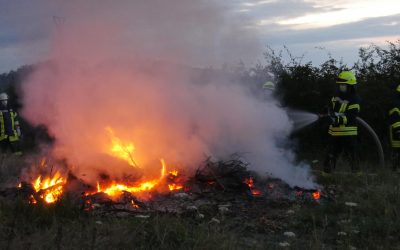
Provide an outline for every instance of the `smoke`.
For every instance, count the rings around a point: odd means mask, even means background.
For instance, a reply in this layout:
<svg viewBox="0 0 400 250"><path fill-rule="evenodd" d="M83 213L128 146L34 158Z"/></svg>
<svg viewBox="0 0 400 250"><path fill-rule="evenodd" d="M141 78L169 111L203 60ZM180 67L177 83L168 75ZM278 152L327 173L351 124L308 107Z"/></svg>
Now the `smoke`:
<svg viewBox="0 0 400 250"><path fill-rule="evenodd" d="M24 105L23 116L34 124L45 124L56 139L54 152L58 157L67 159L76 175L91 183L96 181L99 173L106 173L112 177L120 178L134 169L123 161L110 156L110 138L109 127L124 143L132 142L136 148L131 155L146 174L155 175L160 171L159 159L165 159L168 166L194 169L209 155L222 160L237 152L244 152L253 169L261 173L269 173L293 185L308 187L313 185L306 167L293 167L293 154L278 146L284 142L292 127L286 113L273 102L262 102L253 97L242 84L235 83L223 74L217 77L201 77L203 71L185 65L212 65L241 58L244 51L251 57L260 51L253 31L237 24L245 20L233 15L226 6L207 0L197 1L175 0L171 1L151 0L147 1L119 1L118 5L107 1L69 1L61 7L66 20L54 34L53 47L49 55L52 61L39 67L23 86Z"/></svg>

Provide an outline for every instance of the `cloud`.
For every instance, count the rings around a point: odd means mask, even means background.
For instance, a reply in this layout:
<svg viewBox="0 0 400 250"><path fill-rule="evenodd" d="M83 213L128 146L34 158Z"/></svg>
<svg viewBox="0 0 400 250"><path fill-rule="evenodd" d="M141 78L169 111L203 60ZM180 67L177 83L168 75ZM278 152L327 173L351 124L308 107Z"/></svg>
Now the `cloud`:
<svg viewBox="0 0 400 250"><path fill-rule="evenodd" d="M394 15L388 17L372 18L357 22L347 24L337 25L332 27L318 28L303 30L291 30L285 29L274 33L266 32L265 36L269 43L274 45L281 44L283 40L285 44L293 44L310 43L317 45L322 42L328 42L332 41L356 39L376 37L381 37L394 36L398 35L400 15Z"/></svg>
<svg viewBox="0 0 400 250"><path fill-rule="evenodd" d="M326 27L349 23L355 22L371 18L395 15L400 13L400 4L395 0L386 0L378 1L365 0L361 1L353 1L334 3L336 1L330 2L328 6L332 6L338 8L327 11L324 9L316 13L309 14L307 13L302 16L284 20L278 21L278 24L283 25L288 25L295 29L304 29L322 27Z"/></svg>
<svg viewBox="0 0 400 250"><path fill-rule="evenodd" d="M304 60L313 62L318 64L326 60L328 50L336 60L342 58L345 63L351 64L358 60L358 50L361 46L365 46L374 43L380 46L385 46L387 40L393 42L400 39L398 31L400 27L400 15L394 15L392 16L366 19L362 21L328 27L308 29L306 30L293 30L277 25L269 25L275 28L271 30L266 30L263 35L264 39L268 45L277 50L282 49L283 44L288 46L292 53L297 56L306 54ZM319 50L314 47L323 47L327 50Z"/></svg>
<svg viewBox="0 0 400 250"><path fill-rule="evenodd" d="M174 23L162 22L160 35L154 34L154 30L149 30L147 36L156 39L160 39L161 35L167 35L169 29L174 25L183 30L194 30L185 37L177 37L175 44L170 43L162 49L171 51L186 47L193 49L189 44L197 45L190 55L187 54L185 60L190 56L193 64L203 65L208 64L221 65L223 61L236 62L241 59L247 62L259 60L264 45L269 44L273 46L285 44L291 46L307 45L308 47L319 46L323 43L370 37L382 37L395 36L398 28L400 5L396 0L384 0L380 1L370 0L255 0L222 0L203 1L195 7L208 15L215 11L222 13L218 19L211 19L201 26L216 30L213 37L203 37L197 28L196 19L199 20L192 8L188 14L193 16L189 23L178 22ZM29 63L24 61L26 57L41 60L43 51L51 49L50 41L56 26L53 21L52 16L62 16L66 18L66 25L79 21L74 19L73 13L80 13L83 18L85 13L97 13L96 17L101 21L102 16L108 16L107 12L102 11L103 6L120 7L120 14L128 20L129 12L136 12L128 8L123 8L129 4L137 5L134 9L142 10L148 13L148 18L135 24L126 22L126 36L135 35L135 29L140 29L142 22L157 24L161 16L157 13L168 12L174 9L185 9L190 3L183 1L178 4L159 11L155 8L143 9L141 1L122 1L114 2L101 0L96 2L97 7L87 7L92 1L78 1L46 0L28 1L18 0L12 1L0 0L0 49L7 52L8 57L1 57L0 62L0 72L14 68L19 64ZM79 3L79 7L71 12L72 5ZM152 48L150 43L145 49L151 52ZM42 44L38 53L38 43ZM22 57L21 50L27 55ZM205 59L205 50L209 56ZM161 53L155 50L154 54Z"/></svg>

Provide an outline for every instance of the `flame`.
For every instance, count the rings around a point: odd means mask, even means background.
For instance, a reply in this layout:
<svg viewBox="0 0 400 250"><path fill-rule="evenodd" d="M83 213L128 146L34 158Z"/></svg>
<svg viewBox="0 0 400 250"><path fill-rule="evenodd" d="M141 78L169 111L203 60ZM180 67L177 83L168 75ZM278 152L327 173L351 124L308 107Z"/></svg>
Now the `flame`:
<svg viewBox="0 0 400 250"><path fill-rule="evenodd" d="M92 202L88 199L89 200L85 200L85 202L83 210L88 212L94 209L95 207L93 203L92 205Z"/></svg>
<svg viewBox="0 0 400 250"><path fill-rule="evenodd" d="M261 191L257 189L252 189L254 190L251 190L252 195L254 196L258 196L262 195L262 192Z"/></svg>
<svg viewBox="0 0 400 250"><path fill-rule="evenodd" d="M108 152L107 153L113 156L121 159L127 161L130 165L134 167L138 167L133 157L133 153L135 149L134 144L130 142L125 143L120 139L114 135L114 131L110 127L106 127L107 132L108 131L111 141L111 145Z"/></svg>
<svg viewBox="0 0 400 250"><path fill-rule="evenodd" d="M153 189L162 182L164 181L166 174L167 169L166 164L164 159L160 159L161 165L161 169L160 178L149 181L146 181L132 185L118 183L114 182L110 185L107 187L101 187L99 182L97 182L97 192L102 192L112 197L116 197L122 194L123 192L136 193L144 192L149 191ZM175 190L183 188L184 187L180 186L176 185L175 187L174 185ZM174 172L176 171L171 171Z"/></svg>
<svg viewBox="0 0 400 250"><path fill-rule="evenodd" d="M36 204L37 202L33 195L30 195L29 199L29 203L32 204Z"/></svg>
<svg viewBox="0 0 400 250"><path fill-rule="evenodd" d="M139 207L140 206L136 204L134 200L131 200L131 204L133 208L138 209Z"/></svg>
<svg viewBox="0 0 400 250"><path fill-rule="evenodd" d="M47 161L46 157L43 157L41 160L40 166L43 167L45 167L47 163Z"/></svg>
<svg viewBox="0 0 400 250"><path fill-rule="evenodd" d="M169 174L175 177L177 177L179 172L176 170L172 170L174 171L169 171Z"/></svg>
<svg viewBox="0 0 400 250"><path fill-rule="evenodd" d="M167 172L167 166L164 159L160 159L161 167L160 176L152 180L131 184L119 183L115 181L108 185L102 186L98 181L96 187L96 192L83 193L86 196L101 192L106 194L112 198L120 196L124 192L134 193L147 192L153 190L158 185L163 184L167 187L166 182L172 180L165 178L170 176L177 177L179 172L175 170ZM54 203L61 197L66 180L61 176L60 172L56 172L55 176L43 178L42 176L38 176L32 183L33 187L37 194L29 198L29 203L33 204L37 203L37 197L39 197L47 203ZM178 190L183 188L183 186L175 183L168 184L169 191ZM89 211L92 206L90 200L86 200ZM134 208L138 208L138 206L132 199L131 203ZM17 186L22 188L22 182Z"/></svg>
<svg viewBox="0 0 400 250"><path fill-rule="evenodd" d="M99 187L100 188L100 192L103 192L112 197L118 196L122 194L123 191L132 193L136 193L145 191L149 191L155 187L158 183L157 181L148 181L139 184L135 186L130 186L122 184L114 183L112 184L108 187L103 189Z"/></svg>
<svg viewBox="0 0 400 250"><path fill-rule="evenodd" d="M246 184L247 184L250 189L254 186L254 181L252 177L248 177L250 178L246 178L244 182Z"/></svg>
<svg viewBox="0 0 400 250"><path fill-rule="evenodd" d="M59 199L63 192L63 186L66 182L59 172L55 172L57 173L52 177L47 177L43 179L42 180L42 176L38 176L34 182L33 185L34 188L37 193L40 193L40 198L41 198L47 203L53 203ZM31 202L36 204L36 199L35 202Z"/></svg>
<svg viewBox="0 0 400 250"><path fill-rule="evenodd" d="M171 183L173 184L168 184L168 187L170 191L179 190L183 188L183 185L177 184L175 183Z"/></svg>
<svg viewBox="0 0 400 250"><path fill-rule="evenodd" d="M254 181L252 177L251 177L244 179L244 183L247 184L250 190L252 195L254 196L258 196L262 195L262 194L261 190L258 189L254 187Z"/></svg>
<svg viewBox="0 0 400 250"><path fill-rule="evenodd" d="M315 200L319 200L321 197L321 195L319 191L316 191L312 193L312 195Z"/></svg>
<svg viewBox="0 0 400 250"><path fill-rule="evenodd" d="M162 166L160 180L164 178L165 176L166 168L166 164L164 159L160 159Z"/></svg>

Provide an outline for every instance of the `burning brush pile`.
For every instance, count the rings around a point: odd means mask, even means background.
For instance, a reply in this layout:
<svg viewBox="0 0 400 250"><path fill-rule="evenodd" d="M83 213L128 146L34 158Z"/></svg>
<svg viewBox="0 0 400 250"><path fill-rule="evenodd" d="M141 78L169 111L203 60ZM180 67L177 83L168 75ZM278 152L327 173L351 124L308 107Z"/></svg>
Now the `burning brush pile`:
<svg viewBox="0 0 400 250"><path fill-rule="evenodd" d="M1 196L20 196L33 206L51 206L65 199L72 199L86 212L99 214L122 213L134 214L155 212L184 213L206 204L216 207L223 205L232 211L251 202L261 204L301 202L305 200L318 201L320 193L316 190L297 189L292 186L315 187L307 167L295 166L293 152L282 148L292 129L292 124L286 112L274 99L255 92L259 82L240 67L213 69L213 63L226 62L225 55L232 56L232 47L224 54L220 45L232 40L230 34L222 40L220 31L227 29L231 35L232 27L215 28L215 23L230 24L219 17L211 20L209 14L225 9L218 5L214 10L181 2L171 9L171 4L164 5L164 1L156 1L148 6L176 10L174 15L161 16L157 13L149 14L147 4L110 5L102 11L92 11L91 4L67 8L65 14L70 20L54 37L47 62L37 66L21 85L23 109L18 113L33 126L44 126L54 140L50 155L27 167L14 187L1 191ZM250 152L248 159L256 173L269 173L276 178L262 178L248 169L248 164L238 157L229 155L235 152ZM202 27L201 39L191 40L201 34L194 28ZM272 77L266 70L265 79L260 77L260 83ZM223 160L204 160L204 155ZM134 29L126 29L128 24L137 24ZM190 66L203 64L205 68ZM80 15L87 12L92 16Z"/></svg>
<svg viewBox="0 0 400 250"><path fill-rule="evenodd" d="M48 158L43 158L32 167L37 175L29 181L22 181L13 187L0 191L0 195L9 198L21 198L33 206L51 206L66 197L70 197L84 212L100 215L135 216L148 216L153 213L192 214L201 215L198 209L204 206L216 207L220 212L237 214L242 213L249 204L257 204L261 206L272 205L286 206L294 203L313 202L319 202L324 198L319 190L309 190L296 187L292 188L279 179L269 178L261 178L247 169L247 164L239 156L233 156L232 160L215 162L208 158L190 177L181 170L169 168L164 160L160 159L160 172L158 177L146 180L141 177L126 176L123 180L114 180L106 175L100 175L96 185L91 185L69 172L60 169L67 169L65 162L55 161ZM131 165L135 164L133 158L128 156L127 148L121 147L123 155ZM118 151L115 143L114 152Z"/></svg>
<svg viewBox="0 0 400 250"><path fill-rule="evenodd" d="M159 174L150 178L146 175L146 169L142 168L134 158L135 148L133 143L124 141L117 137L111 128L105 128L110 138L107 155L125 164L127 174L118 178L112 177L107 173L98 174L95 184L86 181L85 174L78 176L74 173L74 167L65 160L56 160L50 156L42 158L23 171L21 181L13 187L0 191L0 195L9 198L21 198L33 206L50 206L60 201L65 197L69 197L82 211L98 215L112 215L125 216L129 215L142 216L148 216L152 213L164 213L201 215L198 209L203 206L211 206L225 213L229 212L237 214L243 212L250 203L265 206L269 204L275 204L282 205L305 201L320 202L321 194L319 190L308 190L296 187L292 188L281 180L272 178L262 178L247 169L248 165L239 155L233 155L229 161L214 161L210 158L206 160L198 167L196 171L186 172L184 168L171 168L163 158L159 160Z"/></svg>

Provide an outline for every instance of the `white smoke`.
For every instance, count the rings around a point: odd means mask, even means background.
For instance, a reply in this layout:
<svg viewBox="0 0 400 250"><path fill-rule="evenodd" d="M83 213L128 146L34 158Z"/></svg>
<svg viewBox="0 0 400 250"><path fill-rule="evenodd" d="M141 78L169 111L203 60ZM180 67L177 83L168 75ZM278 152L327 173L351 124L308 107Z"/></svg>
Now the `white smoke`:
<svg viewBox="0 0 400 250"><path fill-rule="evenodd" d="M34 124L45 124L56 139L55 151L58 156L67 158L78 176L84 175L87 181L94 182L99 170L117 178L129 170L104 156L109 142L105 128L112 127L118 137L134 142L136 149L133 156L150 173L159 172L158 159L164 158L168 163L194 169L209 155L223 159L234 153L244 152L253 169L261 173L269 173L293 185L308 187L314 186L307 167L297 167L293 165L294 158L291 152L277 146L287 139L292 127L286 113L272 101L265 103L253 97L242 84L233 83L225 76L210 78L205 82L199 82L199 71L185 65L207 65L228 61L248 51L250 55L259 50L259 46L249 37L257 35L236 25L239 20L226 12L222 6L212 1L192 1L176 0L170 1L151 0L147 1L123 1L116 4L109 1L70 1L63 6L66 21L54 36L54 47L49 55L51 62L37 69L33 75L24 85L24 116Z"/></svg>

